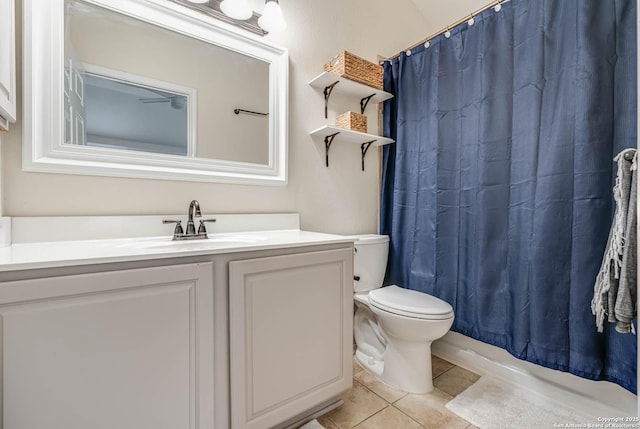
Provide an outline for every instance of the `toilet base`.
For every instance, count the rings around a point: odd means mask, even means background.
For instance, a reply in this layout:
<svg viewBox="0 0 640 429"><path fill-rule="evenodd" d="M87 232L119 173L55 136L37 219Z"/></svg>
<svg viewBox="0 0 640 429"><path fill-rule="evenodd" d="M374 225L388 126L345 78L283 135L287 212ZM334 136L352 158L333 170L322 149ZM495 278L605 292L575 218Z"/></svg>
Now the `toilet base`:
<svg viewBox="0 0 640 429"><path fill-rule="evenodd" d="M394 340L388 343L384 356L384 369L379 378L384 382L401 390L412 393L429 393L434 389L432 377L431 352L431 342L421 342L403 341L395 337Z"/></svg>
<svg viewBox="0 0 640 429"><path fill-rule="evenodd" d="M387 344L383 361L375 360L360 350L356 350L355 356L358 363L382 382L390 387L411 393L423 394L431 392L433 388L431 356L431 343L403 341L397 338Z"/></svg>

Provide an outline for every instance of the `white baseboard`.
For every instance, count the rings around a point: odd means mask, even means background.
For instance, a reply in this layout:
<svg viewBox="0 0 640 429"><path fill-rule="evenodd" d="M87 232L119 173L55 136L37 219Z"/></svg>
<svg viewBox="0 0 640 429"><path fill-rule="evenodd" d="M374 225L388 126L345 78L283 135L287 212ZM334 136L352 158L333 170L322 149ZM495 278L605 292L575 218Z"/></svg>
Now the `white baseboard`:
<svg viewBox="0 0 640 429"><path fill-rule="evenodd" d="M441 339L432 343L432 353L439 357L478 374L495 376L512 383L532 389L539 394L574 409L579 413L595 418L633 416L638 416L637 404L637 396L617 385L606 381L594 381L581 378L571 374L551 369L515 358L503 349L484 343L454 332L450 332Z"/></svg>

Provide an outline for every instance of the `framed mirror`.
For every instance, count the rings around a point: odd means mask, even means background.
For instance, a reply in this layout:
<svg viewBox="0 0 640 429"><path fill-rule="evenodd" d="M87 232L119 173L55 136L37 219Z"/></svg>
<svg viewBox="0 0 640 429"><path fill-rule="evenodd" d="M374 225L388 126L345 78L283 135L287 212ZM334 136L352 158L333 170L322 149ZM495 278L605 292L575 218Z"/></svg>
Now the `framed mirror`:
<svg viewBox="0 0 640 429"><path fill-rule="evenodd" d="M166 0L24 0L24 95L23 170L39 172L251 184L284 185L287 179L287 142L288 54L286 50L205 15Z"/></svg>

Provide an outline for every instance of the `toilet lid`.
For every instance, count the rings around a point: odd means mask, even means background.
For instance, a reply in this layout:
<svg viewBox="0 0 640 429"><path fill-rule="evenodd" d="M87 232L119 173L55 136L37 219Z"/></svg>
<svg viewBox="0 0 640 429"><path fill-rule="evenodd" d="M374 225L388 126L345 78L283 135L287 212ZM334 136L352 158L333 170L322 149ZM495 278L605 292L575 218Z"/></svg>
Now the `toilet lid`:
<svg viewBox="0 0 640 429"><path fill-rule="evenodd" d="M453 308L446 302L440 299L422 292L401 288L397 286L394 285L373 290L369 292L369 300L372 305L381 309L392 313L416 318L441 320L453 317Z"/></svg>

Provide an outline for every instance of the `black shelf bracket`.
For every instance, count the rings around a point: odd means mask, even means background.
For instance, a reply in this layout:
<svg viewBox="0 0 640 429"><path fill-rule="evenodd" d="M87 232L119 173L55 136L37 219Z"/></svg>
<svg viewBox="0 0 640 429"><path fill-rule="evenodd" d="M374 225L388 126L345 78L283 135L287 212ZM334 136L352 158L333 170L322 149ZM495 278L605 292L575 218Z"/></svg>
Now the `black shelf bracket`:
<svg viewBox="0 0 640 429"><path fill-rule="evenodd" d="M334 88L339 82L340 81L337 81L332 84L325 87L323 92L324 96L325 117L325 119L328 118L328 101L332 92Z"/></svg>
<svg viewBox="0 0 640 429"><path fill-rule="evenodd" d="M331 144L332 144L334 139L341 132L336 132L336 133L325 136L324 140L325 146L325 155L326 167L329 167L329 159L328 155Z"/></svg>
<svg viewBox="0 0 640 429"><path fill-rule="evenodd" d="M371 140L373 141L366 142L361 144L361 155L362 167L362 171L365 171L365 163L364 165L365 156L367 152L371 146L376 140Z"/></svg>
<svg viewBox="0 0 640 429"><path fill-rule="evenodd" d="M361 114L364 114L364 112L369 102L376 94L377 93L375 93L363 98L360 100L360 104Z"/></svg>

